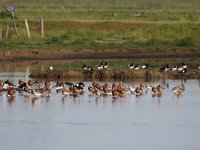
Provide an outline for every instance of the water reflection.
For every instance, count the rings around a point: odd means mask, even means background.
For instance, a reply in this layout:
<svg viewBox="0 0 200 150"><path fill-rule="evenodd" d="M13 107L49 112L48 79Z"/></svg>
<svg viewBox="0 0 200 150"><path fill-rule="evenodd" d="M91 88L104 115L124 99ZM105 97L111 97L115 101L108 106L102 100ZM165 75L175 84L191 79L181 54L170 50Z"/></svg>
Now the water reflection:
<svg viewBox="0 0 200 150"><path fill-rule="evenodd" d="M8 98L8 103L10 106L14 103L15 99L15 97L14 96L10 96L6 98Z"/></svg>

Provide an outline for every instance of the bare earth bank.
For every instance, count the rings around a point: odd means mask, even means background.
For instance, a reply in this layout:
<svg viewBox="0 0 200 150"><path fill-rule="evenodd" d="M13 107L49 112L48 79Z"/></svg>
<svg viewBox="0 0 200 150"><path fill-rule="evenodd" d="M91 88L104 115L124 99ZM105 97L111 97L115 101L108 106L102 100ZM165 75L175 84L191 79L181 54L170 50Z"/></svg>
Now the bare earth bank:
<svg viewBox="0 0 200 150"><path fill-rule="evenodd" d="M101 50L68 50L64 49L58 50L22 50L18 51L10 50L0 51L0 61L8 61L13 60L17 61L28 60L46 60L67 59L152 59L156 59L161 58L159 59L168 58L170 59L175 58L185 58L183 59L191 58L199 60L200 58L200 48L136 48L132 49L123 49Z"/></svg>

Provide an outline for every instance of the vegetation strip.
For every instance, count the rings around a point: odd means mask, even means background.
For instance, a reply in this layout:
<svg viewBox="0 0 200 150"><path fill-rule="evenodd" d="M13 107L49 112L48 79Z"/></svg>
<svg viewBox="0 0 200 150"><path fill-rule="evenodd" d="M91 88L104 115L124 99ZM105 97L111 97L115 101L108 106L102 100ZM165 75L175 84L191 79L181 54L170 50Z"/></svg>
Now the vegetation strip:
<svg viewBox="0 0 200 150"><path fill-rule="evenodd" d="M15 1L0 1L0 28L2 28L3 36L0 42L0 50L8 50L13 51L17 50L52 49L59 49L82 50L86 49L90 50L94 50L126 48L157 47L163 48L176 47L200 47L200 8L198 0L188 1L184 1L179 0L169 1L146 0L142 1L137 0L135 1L125 0L121 1L109 0L96 1L88 0L77 1L69 0L64 1L60 0L45 0L41 1L35 0L29 1L21 0ZM12 5L16 6L15 18L19 34L17 38L12 25L11 15L5 11L5 7ZM30 39L28 38L25 23L26 18L28 23L30 32ZM41 18L43 18L44 33L42 35L41 22Z"/></svg>
<svg viewBox="0 0 200 150"><path fill-rule="evenodd" d="M96 80L115 79L119 80L126 79L140 79L142 78L147 80L156 79L160 79L164 78L168 79L194 79L192 78L200 79L200 71L191 69L186 73L181 73L169 71L170 72L161 72L153 70L142 70L138 71L126 70L116 70L96 71L68 71L46 71L36 70L31 73L29 77L33 78L52 79L64 79L64 78L88 80Z"/></svg>

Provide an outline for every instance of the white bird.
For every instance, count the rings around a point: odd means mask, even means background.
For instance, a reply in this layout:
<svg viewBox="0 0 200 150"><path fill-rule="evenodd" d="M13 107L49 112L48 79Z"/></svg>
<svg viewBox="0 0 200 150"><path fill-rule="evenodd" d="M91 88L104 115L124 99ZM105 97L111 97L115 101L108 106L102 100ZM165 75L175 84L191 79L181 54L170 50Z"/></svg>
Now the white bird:
<svg viewBox="0 0 200 150"><path fill-rule="evenodd" d="M49 71L53 71L54 67L53 69L53 66L49 66L48 69Z"/></svg>
<svg viewBox="0 0 200 150"><path fill-rule="evenodd" d="M131 94L135 93L135 89L137 89L132 85L130 85L129 88L131 92Z"/></svg>

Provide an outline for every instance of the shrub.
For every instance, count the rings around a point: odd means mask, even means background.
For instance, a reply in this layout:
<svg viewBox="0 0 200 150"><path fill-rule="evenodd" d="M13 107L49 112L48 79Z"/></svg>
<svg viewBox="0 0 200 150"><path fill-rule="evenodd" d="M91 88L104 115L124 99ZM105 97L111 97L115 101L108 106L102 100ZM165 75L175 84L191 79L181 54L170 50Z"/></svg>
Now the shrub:
<svg viewBox="0 0 200 150"><path fill-rule="evenodd" d="M186 37L184 38L183 38L179 40L177 40L176 45L179 46L193 46L194 44L192 37Z"/></svg>

